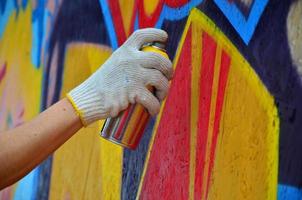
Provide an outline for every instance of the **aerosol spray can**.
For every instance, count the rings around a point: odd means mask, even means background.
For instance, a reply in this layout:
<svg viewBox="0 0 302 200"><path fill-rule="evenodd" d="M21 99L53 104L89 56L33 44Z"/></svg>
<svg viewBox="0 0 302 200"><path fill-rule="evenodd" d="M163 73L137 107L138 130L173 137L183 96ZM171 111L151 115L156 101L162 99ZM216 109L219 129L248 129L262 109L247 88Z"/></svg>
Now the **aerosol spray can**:
<svg viewBox="0 0 302 200"><path fill-rule="evenodd" d="M115 143L133 150L137 147L146 127L149 120L150 116L148 112L142 105L138 104L131 104L127 109L119 113L118 117L112 118L107 118L103 127L100 134L102 137ZM143 51L149 51L158 53L167 58L169 58L166 52L165 48L165 44L160 42L151 42L153 43L148 43L144 45L141 49ZM148 87L149 90L154 93L154 87Z"/></svg>

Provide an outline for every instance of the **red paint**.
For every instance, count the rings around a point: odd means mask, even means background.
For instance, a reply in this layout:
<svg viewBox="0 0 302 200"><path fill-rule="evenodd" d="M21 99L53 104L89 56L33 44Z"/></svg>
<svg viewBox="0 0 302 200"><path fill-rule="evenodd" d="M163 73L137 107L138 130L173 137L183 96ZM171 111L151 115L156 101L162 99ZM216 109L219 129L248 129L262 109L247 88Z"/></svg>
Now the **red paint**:
<svg viewBox="0 0 302 200"><path fill-rule="evenodd" d="M190 139L190 130L191 92L191 28L189 30L182 49L171 86L157 131L151 151L147 170L144 179L140 199L170 199L177 200L188 199L189 193L189 185Z"/></svg>
<svg viewBox="0 0 302 200"><path fill-rule="evenodd" d="M120 140L120 139L122 135L122 133L126 124L129 121L127 120L130 114L131 112L132 114L132 112L135 107L132 104L132 106L125 110L123 114L122 115L122 119L121 117L120 121L121 119L120 124L116 132L113 137L118 140Z"/></svg>
<svg viewBox="0 0 302 200"><path fill-rule="evenodd" d="M187 4L189 0L177 0L179 1L171 0L159 0L159 1L154 11L151 15L148 15L145 11L144 4L144 0L137 0L134 4L133 12L132 13L130 25L130 29L129 33L132 33L134 29L134 25L136 16L138 17L139 28L154 27L159 18L160 15L162 11L162 9L165 4L170 7L172 8L176 8L181 7ZM118 1L114 1L108 0L110 1L107 1L111 14L119 46L123 44L127 38L126 29L125 31L123 16L122 18L121 9L122 9Z"/></svg>
<svg viewBox="0 0 302 200"><path fill-rule="evenodd" d="M219 133L219 129L223 105L225 94L225 90L228 78L229 71L231 60L229 55L223 50L222 49L221 59L220 70L218 86L217 96L216 100L215 119L214 118L213 136L210 151L210 160L208 172L206 195L208 195L209 185L213 168L214 164L215 157L215 153L218 135Z"/></svg>
<svg viewBox="0 0 302 200"><path fill-rule="evenodd" d="M144 4L144 0L139 0L138 3L138 8L139 26L140 28L153 27L154 27L160 15L164 2L164 0L159 0L157 6L154 11L151 15L148 15L145 11Z"/></svg>
<svg viewBox="0 0 302 200"><path fill-rule="evenodd" d="M206 148L208 132L209 121L210 115L211 99L213 80L215 60L216 50L217 45L213 38L203 31L202 36L202 62L200 75L199 92L200 90L199 105L198 121L197 128L198 126L197 140L196 159L195 180L195 199L201 199L202 195L202 183L204 172L204 168L206 153Z"/></svg>
<svg viewBox="0 0 302 200"><path fill-rule="evenodd" d="M111 14L115 29L116 35L117 35L118 43L119 46L123 44L124 43L126 39L126 35L123 22L121 11L120 9L121 9L118 1L113 1L109 0L108 3L109 9L110 7Z"/></svg>
<svg viewBox="0 0 302 200"><path fill-rule="evenodd" d="M144 5L144 0L139 0L138 3L138 8L139 26L140 28L151 27L155 26L156 22L157 22L162 11L162 9L165 4L170 7L172 8L176 8L181 7L188 3L188 0L177 0L179 1L173 0L159 0L157 6L154 11L151 15L149 15L145 12Z"/></svg>
<svg viewBox="0 0 302 200"><path fill-rule="evenodd" d="M6 73L7 65L5 62L0 70L0 84L3 79Z"/></svg>
<svg viewBox="0 0 302 200"><path fill-rule="evenodd" d="M188 0L167 0L165 1L166 5L167 5L172 8L176 8L181 7L188 3L190 1Z"/></svg>

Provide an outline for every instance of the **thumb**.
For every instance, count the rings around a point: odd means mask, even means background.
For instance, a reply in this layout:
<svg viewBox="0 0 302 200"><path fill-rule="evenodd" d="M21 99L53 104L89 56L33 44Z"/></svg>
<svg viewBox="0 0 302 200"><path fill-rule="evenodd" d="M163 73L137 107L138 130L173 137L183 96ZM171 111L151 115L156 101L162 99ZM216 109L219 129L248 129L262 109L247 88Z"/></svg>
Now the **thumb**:
<svg viewBox="0 0 302 200"><path fill-rule="evenodd" d="M129 46L136 47L134 48L140 49L142 45L151 42L158 41L162 42L166 42L168 35L164 30L153 28L144 28L146 29L141 29L134 32L128 39L124 44L124 45Z"/></svg>

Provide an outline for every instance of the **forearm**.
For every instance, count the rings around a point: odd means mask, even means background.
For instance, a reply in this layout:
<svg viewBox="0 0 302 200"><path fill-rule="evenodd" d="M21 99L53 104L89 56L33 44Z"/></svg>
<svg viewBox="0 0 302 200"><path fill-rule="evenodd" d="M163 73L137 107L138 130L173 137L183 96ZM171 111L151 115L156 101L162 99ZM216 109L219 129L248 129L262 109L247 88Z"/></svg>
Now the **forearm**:
<svg viewBox="0 0 302 200"><path fill-rule="evenodd" d="M46 110L33 120L18 127L17 128L0 133L0 190L5 187L13 183L28 173L42 161L46 158L82 127L80 119L67 99L63 99Z"/></svg>
<svg viewBox="0 0 302 200"><path fill-rule="evenodd" d="M167 94L169 86L169 81L172 77L173 73L172 63L169 59L155 52L147 52L141 51L141 47L145 44L155 41L165 43L167 39L167 33L162 30L151 28L135 31L119 49L114 52L106 62L87 79L82 83L70 91L67 95L70 100L64 99L52 106L32 121L14 129L0 133L0 189L13 183L25 175L30 171L67 140L84 125L88 125L100 119L117 116L119 112L127 108L129 104L133 104L138 103L142 105L148 110L150 114L155 115L160 110L160 102ZM151 85L156 89L156 96L146 88Z"/></svg>

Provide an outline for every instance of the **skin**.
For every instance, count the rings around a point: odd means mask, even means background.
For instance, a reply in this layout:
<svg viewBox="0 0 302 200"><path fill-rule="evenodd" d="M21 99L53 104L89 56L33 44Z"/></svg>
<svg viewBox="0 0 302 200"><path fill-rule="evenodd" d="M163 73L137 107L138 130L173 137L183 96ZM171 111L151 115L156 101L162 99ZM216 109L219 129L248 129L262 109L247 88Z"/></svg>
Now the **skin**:
<svg viewBox="0 0 302 200"><path fill-rule="evenodd" d="M0 190L12 184L20 179L27 174L40 163L64 143L79 130L83 126L78 115L77 115L70 102L65 98L52 106L43 112L31 121L15 128L1 133L0 136Z"/></svg>
<svg viewBox="0 0 302 200"><path fill-rule="evenodd" d="M65 142L80 129L83 125L80 118L71 104L68 99L63 99L39 115L33 120L11 130L0 133L0 190L14 183L27 174ZM139 103L148 109L150 114L154 115L158 113L160 106L159 100L162 100L168 91L168 82L172 77L173 71L171 62L166 57L164 60L155 53L151 57L150 53L145 52L143 53L138 51L139 47L144 43L143 38L149 40L159 38L158 41L165 41L167 37L166 33L153 30L142 30L133 34L126 42L124 47L126 52L135 53L146 56L150 61L153 57L153 62L154 68L150 68L151 66L146 67L145 70L149 67L149 73L150 77L136 78L131 81L138 81L142 88L137 87L135 83L134 86L142 91L133 91L129 98L130 103ZM107 80L106 76L115 72L116 68L125 61L120 58L124 54L115 53L117 61L119 59L122 60L115 65L111 64L103 66L102 70L107 68L107 72L103 70L103 75L99 73L92 75L98 76L94 81L104 79L105 87L113 83L111 78ZM116 116L120 110L122 110L128 106L126 103L125 106L111 105L106 109L111 111L114 110L114 113L110 113L110 117ZM156 95L158 99L149 91L143 86L152 84L157 90ZM139 74L125 65L122 71L128 70L131 76L138 76ZM94 91L89 88L94 87L95 83L93 84L89 83L89 87L80 90L87 90L90 98L89 92ZM99 109L98 105L93 105L90 109ZM75 94L82 98L80 93ZM88 107L92 104L88 101ZM97 118L101 118L105 116L97 116ZM163 63L158 63L159 60ZM84 118L83 123L86 122ZM127 44L132 46L131 48Z"/></svg>

